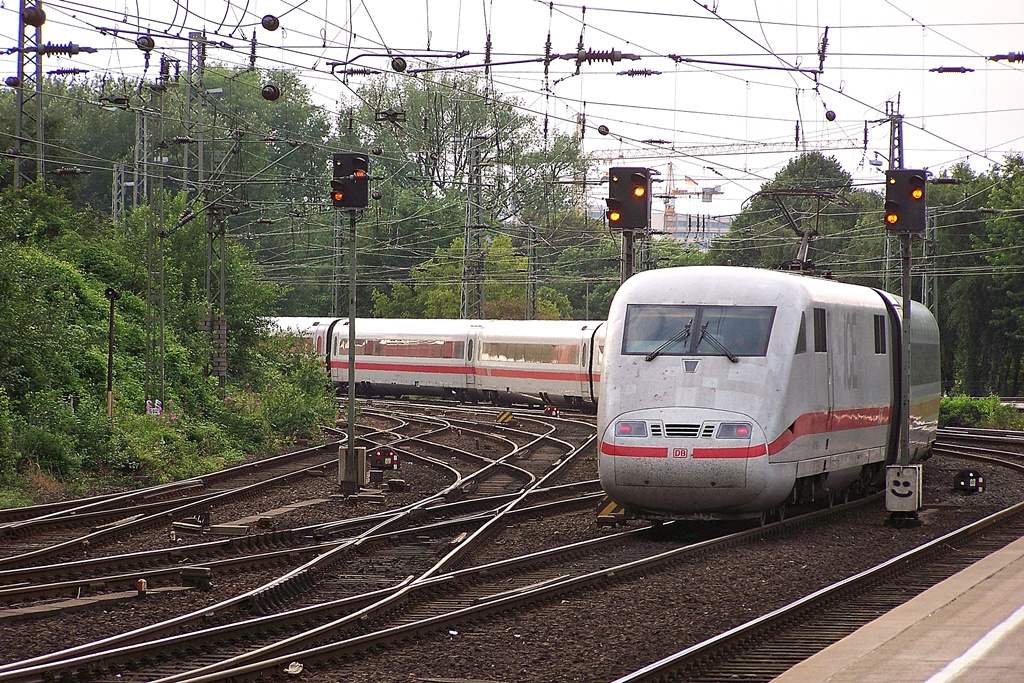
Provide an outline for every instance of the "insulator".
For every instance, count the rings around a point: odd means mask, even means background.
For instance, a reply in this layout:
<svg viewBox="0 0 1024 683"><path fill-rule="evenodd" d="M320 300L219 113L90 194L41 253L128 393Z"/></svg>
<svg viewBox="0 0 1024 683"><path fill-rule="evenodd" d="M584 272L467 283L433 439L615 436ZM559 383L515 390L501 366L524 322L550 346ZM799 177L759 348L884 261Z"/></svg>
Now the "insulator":
<svg viewBox="0 0 1024 683"><path fill-rule="evenodd" d="M63 55L74 56L81 52L92 53L96 52L96 48L82 47L74 43L62 44L57 44L47 43L36 48L37 53L49 56L56 55Z"/></svg>
<svg viewBox="0 0 1024 683"><path fill-rule="evenodd" d="M149 35L138 36L135 42L136 46L141 50L145 52L149 52L156 48L155 40Z"/></svg>
<svg viewBox="0 0 1024 683"><path fill-rule="evenodd" d="M661 75L663 72L647 69L632 69L620 72L616 75L623 75L632 77L639 76L644 76Z"/></svg>
<svg viewBox="0 0 1024 683"><path fill-rule="evenodd" d="M262 87L261 94L264 99L270 101L276 101L280 96L280 89L276 85L268 84Z"/></svg>
<svg viewBox="0 0 1024 683"><path fill-rule="evenodd" d="M176 136L173 140L174 143L179 144L189 144L197 142L195 139L188 136Z"/></svg>
<svg viewBox="0 0 1024 683"><path fill-rule="evenodd" d="M376 73L374 70L367 68L351 68L344 71L345 75L372 75Z"/></svg>
<svg viewBox="0 0 1024 683"><path fill-rule="evenodd" d="M620 61L624 58L634 60L640 59L637 55L629 54L624 54L615 48L609 51L599 51L590 49L585 51L581 50L574 54L561 55L561 59L575 59L577 64L598 62L605 61L613 63Z"/></svg>
<svg viewBox="0 0 1024 683"><path fill-rule="evenodd" d="M76 176L84 172L76 167L61 167L52 172L56 175L63 176Z"/></svg>
<svg viewBox="0 0 1024 683"><path fill-rule="evenodd" d="M23 16L25 24L37 28L41 27L46 22L46 15L42 8L36 6L25 8Z"/></svg>
<svg viewBox="0 0 1024 683"><path fill-rule="evenodd" d="M71 76L89 73L89 70L76 68L64 68L52 70L47 72L48 75L63 76Z"/></svg>
<svg viewBox="0 0 1024 683"><path fill-rule="evenodd" d="M5 80L5 84L9 87L14 88L20 87L22 81L16 76L8 76Z"/></svg>
<svg viewBox="0 0 1024 683"><path fill-rule="evenodd" d="M597 129L599 134L606 136L610 133L610 131L609 127L603 124L600 124Z"/></svg>
<svg viewBox="0 0 1024 683"><path fill-rule="evenodd" d="M269 31L275 31L280 27L280 22L278 18L273 15L269 14L264 16L261 21L263 28Z"/></svg>
<svg viewBox="0 0 1024 683"><path fill-rule="evenodd" d="M400 56L397 56L392 59L391 64L392 69L397 72L404 72L407 67L407 63L406 59Z"/></svg>

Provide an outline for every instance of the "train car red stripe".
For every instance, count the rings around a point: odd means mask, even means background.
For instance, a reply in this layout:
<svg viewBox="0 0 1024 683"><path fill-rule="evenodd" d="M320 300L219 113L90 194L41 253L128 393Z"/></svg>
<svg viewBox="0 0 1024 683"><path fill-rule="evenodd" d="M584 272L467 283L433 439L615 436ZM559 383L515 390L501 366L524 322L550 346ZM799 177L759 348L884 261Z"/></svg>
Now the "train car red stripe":
<svg viewBox="0 0 1024 683"><path fill-rule="evenodd" d="M427 365L404 363L387 363L369 362L357 360L356 365L356 370L429 374L473 374L484 376L552 381L568 381L583 382L589 380L588 374L565 371L526 370L519 370L483 367L476 368L464 365ZM331 362L332 367L341 370L347 370L348 365L347 361L337 360ZM600 381L599 375L594 375L594 382Z"/></svg>
<svg viewBox="0 0 1024 683"><path fill-rule="evenodd" d="M606 455L615 456L662 458L668 458L668 448L660 447L624 446L602 442L601 447L601 452Z"/></svg>
<svg viewBox="0 0 1024 683"><path fill-rule="evenodd" d="M753 458L763 456L767 454L767 448L765 444L761 443L753 446L729 448L693 448L693 459L700 459L705 458L714 459L726 459Z"/></svg>
<svg viewBox="0 0 1024 683"><path fill-rule="evenodd" d="M521 370L498 368L482 367L477 369L477 373L493 377L516 378L562 381L586 381L588 378L586 374L582 373L559 371L527 370Z"/></svg>
<svg viewBox="0 0 1024 683"><path fill-rule="evenodd" d="M472 368L467 366L441 365L432 365L428 366L415 364L393 363L371 363L356 360L356 370L390 372L410 372L430 374L467 374L472 372ZM348 368L348 361L332 361L332 367L344 370Z"/></svg>
<svg viewBox="0 0 1024 683"><path fill-rule="evenodd" d="M890 406L873 407L843 410L830 413L826 412L810 413L801 416L773 442L768 447L769 454L774 455L783 450L799 437L887 425L891 418Z"/></svg>

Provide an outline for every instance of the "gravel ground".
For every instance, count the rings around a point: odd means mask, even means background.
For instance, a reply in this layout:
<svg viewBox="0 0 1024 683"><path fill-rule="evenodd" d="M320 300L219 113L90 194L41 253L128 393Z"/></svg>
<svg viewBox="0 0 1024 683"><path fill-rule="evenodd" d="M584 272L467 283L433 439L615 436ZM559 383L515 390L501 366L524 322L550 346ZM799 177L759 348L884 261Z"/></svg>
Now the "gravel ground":
<svg viewBox="0 0 1024 683"><path fill-rule="evenodd" d="M267 567L244 573L221 573L214 577L212 589L208 591L193 590L155 595L141 603L133 600L98 605L81 611L62 611L59 616L14 622L0 620L0 663L20 660L131 630L207 607L265 584L294 567L293 565ZM312 477L294 488L283 487L269 492L257 500L242 501L213 511L213 523L228 523L260 512L264 513L299 502L322 497L326 502L298 508L260 523L254 532L302 527L371 514L381 510L382 506L365 504L350 505L337 496L336 471L322 477ZM420 499L449 483L435 469L407 461L398 472L389 472L387 478L402 478L412 484L412 490L402 493L387 493L387 508L399 507ZM147 533L138 533L106 546L79 554L81 558L163 548L168 546L170 526ZM183 545L211 540L209 536L198 537L182 536L176 542ZM190 564L187 555L182 561L183 566Z"/></svg>

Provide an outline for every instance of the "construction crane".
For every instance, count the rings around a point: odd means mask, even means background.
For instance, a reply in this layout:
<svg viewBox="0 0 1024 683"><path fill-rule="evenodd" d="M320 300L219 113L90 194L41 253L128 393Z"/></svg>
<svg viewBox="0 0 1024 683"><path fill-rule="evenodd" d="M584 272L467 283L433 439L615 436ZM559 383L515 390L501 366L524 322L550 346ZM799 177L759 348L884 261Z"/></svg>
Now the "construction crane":
<svg viewBox="0 0 1024 683"><path fill-rule="evenodd" d="M672 145L664 146L657 146L641 149L620 150L616 152L609 150L603 150L594 153L602 155L599 160L608 163L623 159L656 159L692 156L718 156L771 153L826 151L845 149L859 149L864 146L850 139L844 140L825 140L795 145L791 142L765 143L761 142L676 147Z"/></svg>

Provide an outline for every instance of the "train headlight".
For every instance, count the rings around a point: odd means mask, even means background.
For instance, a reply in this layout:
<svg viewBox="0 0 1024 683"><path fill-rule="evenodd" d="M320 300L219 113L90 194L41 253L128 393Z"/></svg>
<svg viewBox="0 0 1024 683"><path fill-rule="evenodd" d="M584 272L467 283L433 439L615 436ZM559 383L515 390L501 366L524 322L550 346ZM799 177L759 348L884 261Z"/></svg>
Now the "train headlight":
<svg viewBox="0 0 1024 683"><path fill-rule="evenodd" d="M750 439L752 431L752 425L749 423L721 423L718 428L716 438L721 439Z"/></svg>
<svg viewBox="0 0 1024 683"><path fill-rule="evenodd" d="M620 421L615 423L615 435L622 437L648 437L647 423L643 421Z"/></svg>

